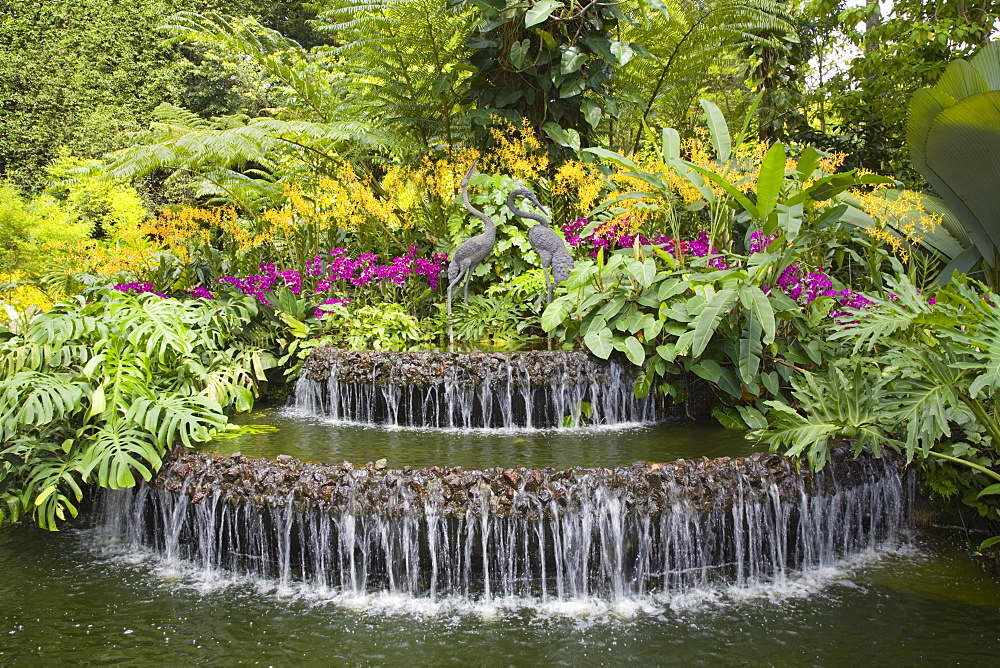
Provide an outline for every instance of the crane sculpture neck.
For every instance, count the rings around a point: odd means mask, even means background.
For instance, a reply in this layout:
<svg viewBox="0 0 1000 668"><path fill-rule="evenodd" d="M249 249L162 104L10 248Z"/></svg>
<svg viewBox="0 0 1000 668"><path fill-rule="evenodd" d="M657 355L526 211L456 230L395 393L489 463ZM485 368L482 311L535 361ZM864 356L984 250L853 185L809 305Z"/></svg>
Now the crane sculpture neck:
<svg viewBox="0 0 1000 668"><path fill-rule="evenodd" d="M476 163L475 161L461 181L461 194L464 207L471 213L482 221L484 225L486 235L490 238L495 238L496 234L496 230L495 225L491 218L481 211L472 206L468 196L467 187Z"/></svg>
<svg viewBox="0 0 1000 668"><path fill-rule="evenodd" d="M548 227L549 221L541 215L531 212L524 211L518 208L516 204L518 199L522 197L527 199L540 209L545 210L533 192L525 188L519 188L510 192L507 199L507 206L516 216L533 220Z"/></svg>

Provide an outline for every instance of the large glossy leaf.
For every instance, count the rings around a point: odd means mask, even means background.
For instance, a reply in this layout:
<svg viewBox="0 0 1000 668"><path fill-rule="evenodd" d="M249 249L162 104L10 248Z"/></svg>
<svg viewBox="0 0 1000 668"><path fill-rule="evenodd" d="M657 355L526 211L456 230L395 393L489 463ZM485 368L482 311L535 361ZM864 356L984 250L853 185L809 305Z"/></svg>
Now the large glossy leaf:
<svg viewBox="0 0 1000 668"><path fill-rule="evenodd" d="M712 144L720 163L724 164L729 161L732 155L732 138L725 118L718 106L706 99L701 99L700 104L705 112Z"/></svg>
<svg viewBox="0 0 1000 668"><path fill-rule="evenodd" d="M745 384L749 384L755 381L760 368L762 351L761 339L762 331L761 323L752 312L747 314L746 322L739 341L739 356L737 369L741 380Z"/></svg>
<svg viewBox="0 0 1000 668"><path fill-rule="evenodd" d="M556 9L564 6L564 4L556 0L539 0L525 13L525 27L528 28L542 23L547 20Z"/></svg>
<svg viewBox="0 0 1000 668"><path fill-rule="evenodd" d="M784 182L786 153L783 144L776 142L770 148L762 161L757 182L757 205L759 210L758 214L760 221L765 221L776 206Z"/></svg>
<svg viewBox="0 0 1000 668"><path fill-rule="evenodd" d="M996 186L1000 163L1000 42L990 42L970 61L953 61L935 87L919 90L912 97L908 111L907 140L914 164L958 218L986 261L995 265L1000 247L1000 190Z"/></svg>
<svg viewBox="0 0 1000 668"><path fill-rule="evenodd" d="M616 163L628 169L635 171L640 171L635 162L623 155L606 149L593 147L583 149L583 152L592 154L605 159Z"/></svg>
<svg viewBox="0 0 1000 668"><path fill-rule="evenodd" d="M762 341L766 346L775 341L776 327L774 310L767 295L757 286L750 285L739 287L739 296L742 306L759 322L763 334Z"/></svg>
<svg viewBox="0 0 1000 668"><path fill-rule="evenodd" d="M927 133L924 174L935 188L940 182L944 187L940 189L941 196L956 213L987 260L993 263L996 250L1000 245L1000 189L997 184L1000 173L1000 91L992 91L967 98L938 114Z"/></svg>
<svg viewBox="0 0 1000 668"><path fill-rule="evenodd" d="M622 341L616 342L614 346L617 349L624 352L629 361L637 366L641 366L645 360L645 351L642 345L635 336L629 336Z"/></svg>
<svg viewBox="0 0 1000 668"><path fill-rule="evenodd" d="M714 335L715 331L722 319L731 309L737 298L737 292L732 289L724 289L714 294L699 314L695 322L692 344L691 355L697 358L704 351Z"/></svg>
<svg viewBox="0 0 1000 668"><path fill-rule="evenodd" d="M584 343L591 352L596 356L602 359L608 359L613 349L613 337L612 332L608 329L604 328L597 331L593 331L584 336Z"/></svg>

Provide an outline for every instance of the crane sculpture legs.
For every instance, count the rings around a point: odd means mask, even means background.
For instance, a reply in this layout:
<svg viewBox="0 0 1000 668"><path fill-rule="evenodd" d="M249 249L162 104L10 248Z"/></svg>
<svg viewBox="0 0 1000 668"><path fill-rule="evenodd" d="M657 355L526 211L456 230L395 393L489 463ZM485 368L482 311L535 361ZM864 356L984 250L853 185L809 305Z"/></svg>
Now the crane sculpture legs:
<svg viewBox="0 0 1000 668"><path fill-rule="evenodd" d="M453 279L449 284L447 290L447 309L449 329L449 351L453 352L454 342L452 318L452 300L453 288L464 280L464 303L468 303L468 291L471 280L471 275L477 265L471 265L464 267L460 265L457 273Z"/></svg>
<svg viewBox="0 0 1000 668"><path fill-rule="evenodd" d="M547 290L547 300L546 304L550 304L553 300L553 294L554 288L552 280L550 278L550 271L552 264L552 260L551 256L547 256L539 253L543 275L544 277Z"/></svg>

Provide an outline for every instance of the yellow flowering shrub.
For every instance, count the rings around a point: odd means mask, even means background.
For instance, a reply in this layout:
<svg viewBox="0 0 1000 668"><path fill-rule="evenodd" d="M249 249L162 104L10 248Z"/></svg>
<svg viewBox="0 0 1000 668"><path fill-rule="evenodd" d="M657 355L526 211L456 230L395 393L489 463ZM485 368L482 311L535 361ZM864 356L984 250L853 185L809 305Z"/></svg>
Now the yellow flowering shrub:
<svg viewBox="0 0 1000 668"><path fill-rule="evenodd" d="M14 312L23 313L30 307L34 307L42 311L46 311L52 307L53 302L48 295L32 284L28 283L20 283L25 279L21 273L0 273L0 304L7 306ZM11 312L6 308L0 308L0 323L6 324L10 322Z"/></svg>
<svg viewBox="0 0 1000 668"><path fill-rule="evenodd" d="M490 132L494 141L491 151L484 156L480 168L486 172L506 175L530 183L534 183L545 177L550 164L547 152L543 144L527 124L516 125L504 118L494 117L495 123Z"/></svg>
<svg viewBox="0 0 1000 668"><path fill-rule="evenodd" d="M260 244L262 238L253 235L242 225L234 209L230 207L205 208L185 206L175 210L164 210L159 215L126 225L120 223L111 238L103 240L89 239L76 244L63 246L58 251L66 258L61 264L67 273L80 272L106 276L122 272L138 275L153 269L152 255L159 252L169 252L183 262L191 261L201 250L211 245L236 254Z"/></svg>
<svg viewBox="0 0 1000 668"><path fill-rule="evenodd" d="M871 216L874 222L865 229L870 237L881 242L905 263L910 259L912 249L923 241L923 235L933 231L942 223L941 215L926 212L923 208L920 194L913 191L905 190L900 192L888 191L884 188L876 188L869 192L853 191L854 195L859 201L863 210Z"/></svg>

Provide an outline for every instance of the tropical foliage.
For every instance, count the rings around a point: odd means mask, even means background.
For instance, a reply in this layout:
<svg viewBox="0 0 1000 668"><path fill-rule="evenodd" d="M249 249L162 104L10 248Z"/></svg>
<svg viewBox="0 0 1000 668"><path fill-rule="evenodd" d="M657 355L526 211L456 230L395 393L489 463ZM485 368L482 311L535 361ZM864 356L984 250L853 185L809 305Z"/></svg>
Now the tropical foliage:
<svg viewBox="0 0 1000 668"><path fill-rule="evenodd" d="M890 447L905 453L907 461L919 459L932 492L944 498L956 496L991 520L1000 520L1000 505L993 495L1000 491L1000 349L1000 315L997 295L971 279L959 277L934 292L922 292L905 279L890 279L891 292L884 298L875 298L834 325L832 339L850 344L850 357L817 373L806 373L793 381L797 409L780 402L767 402L777 412L775 421L760 434L764 441L793 455L804 453L815 467L824 465L833 442L850 437L856 450Z"/></svg>
<svg viewBox="0 0 1000 668"><path fill-rule="evenodd" d="M205 303L98 290L59 304L36 318L22 334L4 337L0 361L0 523L31 516L41 527L56 530L60 520L76 515L87 483L112 488L133 486L138 476L148 480L175 443L187 446L206 441L227 423L227 411L250 409L255 388L273 362L267 352L244 345L239 336L257 310L248 299L207 307Z"/></svg>
<svg viewBox="0 0 1000 668"><path fill-rule="evenodd" d="M76 512L87 484L121 488L153 474L167 449L207 440L267 382L270 390L295 377L305 356L317 345L403 350L443 345L450 324L463 347L563 346L640 366L636 391L683 400L692 378L717 390L716 417L821 467L834 443L846 439L858 450L896 448L918 463L930 488L996 519L997 426L996 215L998 48L991 40L997 2L874 2L754 0L663 0L585 5L556 0L326 0L311 2L157 0L133 11L102 0L41 5L16 1L0 19L0 100L6 131L0 141L0 519L31 518L49 529ZM532 188L575 257L576 268L545 308L545 282L526 227L505 205L509 191ZM442 273L454 248L482 230L458 198L459 179L475 160L469 199L497 223L495 252L474 271L471 299L447 318Z"/></svg>
<svg viewBox="0 0 1000 668"><path fill-rule="evenodd" d="M952 61L935 86L918 90L911 100L908 118L907 139L914 165L940 195L965 230L972 242L947 268L967 272L980 263L991 286L1000 287L1000 198L995 187L996 176L1000 171L1000 41L986 45L973 59Z"/></svg>

